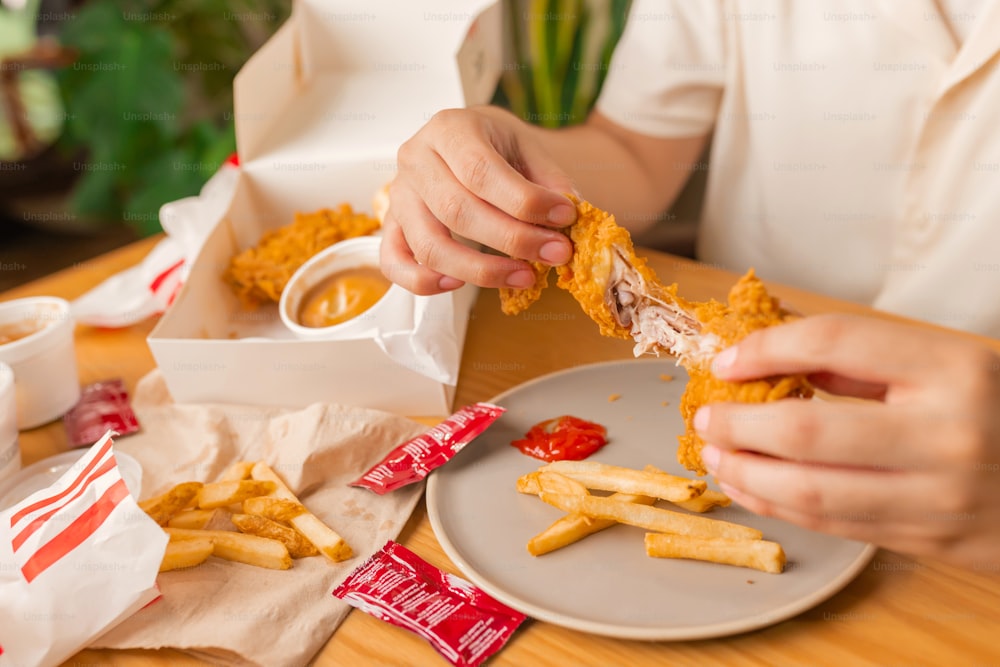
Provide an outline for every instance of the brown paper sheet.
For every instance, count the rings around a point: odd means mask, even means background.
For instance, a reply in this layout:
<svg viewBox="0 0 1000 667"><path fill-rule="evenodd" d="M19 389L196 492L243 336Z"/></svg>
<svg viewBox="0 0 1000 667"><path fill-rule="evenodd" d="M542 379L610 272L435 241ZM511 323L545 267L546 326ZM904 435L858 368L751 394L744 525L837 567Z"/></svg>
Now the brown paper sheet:
<svg viewBox="0 0 1000 667"><path fill-rule="evenodd" d="M389 539L396 538L412 512L424 487L420 483L382 496L349 485L399 443L428 429L424 425L384 412L344 406L318 404L299 410L221 405L173 405L158 370L141 380L132 402L143 430L116 443L117 448L137 458L143 465L142 499L157 494L182 481L214 481L229 465L238 460L263 460L273 467L310 510L336 530L349 542L355 556L337 565L322 556L295 560L291 570L275 571L213 558L200 566L160 574L158 581L163 597L99 638L92 646L107 648L149 648L174 647L217 662L268 666L303 665L320 650L351 608L330 594L334 587Z"/></svg>

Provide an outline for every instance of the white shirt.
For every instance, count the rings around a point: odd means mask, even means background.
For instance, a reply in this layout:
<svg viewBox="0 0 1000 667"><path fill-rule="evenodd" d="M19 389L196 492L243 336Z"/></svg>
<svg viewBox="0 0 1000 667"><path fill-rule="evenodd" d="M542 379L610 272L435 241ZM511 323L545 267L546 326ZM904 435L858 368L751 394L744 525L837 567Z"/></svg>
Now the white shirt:
<svg viewBox="0 0 1000 667"><path fill-rule="evenodd" d="M983 0L974 26L960 49L933 0L637 0L611 66L597 109L630 130L658 137L693 136L714 131L706 199L699 231L698 257L740 273L753 265L763 277L940 324L1000 337L1000 0Z"/></svg>
<svg viewBox="0 0 1000 667"><path fill-rule="evenodd" d="M959 43L963 43L968 37L976 23L986 0L938 0L940 3L939 14L955 35Z"/></svg>

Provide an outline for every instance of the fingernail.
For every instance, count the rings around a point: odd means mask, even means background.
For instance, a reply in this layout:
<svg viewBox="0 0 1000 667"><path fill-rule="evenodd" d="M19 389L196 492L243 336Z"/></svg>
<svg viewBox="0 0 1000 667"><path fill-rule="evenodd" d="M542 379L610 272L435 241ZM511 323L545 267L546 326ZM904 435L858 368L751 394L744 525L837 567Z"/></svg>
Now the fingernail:
<svg viewBox="0 0 1000 667"><path fill-rule="evenodd" d="M464 282L456 278L449 276L442 276L438 283L438 287L439 289L448 291L456 289L464 285Z"/></svg>
<svg viewBox="0 0 1000 667"><path fill-rule="evenodd" d="M693 422L694 428L700 435L704 435L708 428L710 419L710 406L704 406L699 408L694 417Z"/></svg>
<svg viewBox="0 0 1000 667"><path fill-rule="evenodd" d="M717 447L707 444L702 448L701 455L702 461L705 467L710 473L714 474L718 468L719 462L721 458L721 452Z"/></svg>
<svg viewBox="0 0 1000 667"><path fill-rule="evenodd" d="M727 369L733 365L737 356L737 348L735 345L724 350L715 356L712 363L712 369L713 373L718 373Z"/></svg>
<svg viewBox="0 0 1000 667"><path fill-rule="evenodd" d="M508 275L506 279L506 286L514 288L526 288L532 286L536 280L533 272L529 270L517 270Z"/></svg>
<svg viewBox="0 0 1000 667"><path fill-rule="evenodd" d="M568 243L564 241L555 240L544 243L539 250L539 256L542 261L554 265L562 265L569 261L572 253Z"/></svg>
<svg viewBox="0 0 1000 667"><path fill-rule="evenodd" d="M576 209L568 204L559 204L550 209L547 218L550 223L561 226L571 224L576 221Z"/></svg>

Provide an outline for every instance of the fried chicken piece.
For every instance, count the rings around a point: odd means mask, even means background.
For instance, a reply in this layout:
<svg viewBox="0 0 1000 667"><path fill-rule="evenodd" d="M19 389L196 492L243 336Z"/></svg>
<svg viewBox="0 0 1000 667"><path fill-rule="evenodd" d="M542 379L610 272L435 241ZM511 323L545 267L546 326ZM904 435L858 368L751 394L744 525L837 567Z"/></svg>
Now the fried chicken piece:
<svg viewBox="0 0 1000 667"><path fill-rule="evenodd" d="M643 353L664 351L676 355L697 353L699 349L687 349L698 332L698 323L689 311L691 304L677 296L677 285L663 286L645 260L636 256L628 231L618 225L613 216L585 202L570 198L577 202L578 221L563 231L568 234L574 246L574 254L567 265L555 267L558 278L557 285L571 293L591 319L598 323L602 335L636 340L636 357ZM500 292L501 308L505 314L518 314L536 301L548 283L549 266L536 262L531 264L536 274L536 282L532 287L524 289L501 288ZM639 335L635 333L638 317Z"/></svg>
<svg viewBox="0 0 1000 667"><path fill-rule="evenodd" d="M567 230L575 248L570 263L556 268L559 287L568 290L600 328L602 335L635 340L634 354L672 354L688 371L690 380L682 397L680 409L687 431L679 437L678 459L681 464L700 475L706 474L700 455L703 442L693 428L694 413L703 405L717 401L762 402L789 397L810 397L813 391L804 376L778 377L749 382L725 382L712 375L710 369L711 360L717 352L737 342L753 331L786 321L792 317L767 291L752 269L731 289L727 305L717 301L689 302L678 295L676 284L664 286L644 259L636 256L629 233L615 222L614 217L584 201L577 201L578 221ZM506 290L501 296L504 312L510 314L522 311L536 300L547 283L548 266L535 264L537 282L526 290Z"/></svg>
<svg viewBox="0 0 1000 667"><path fill-rule="evenodd" d="M711 358L686 362L682 357L681 362L688 371L690 379L681 398L680 411L685 423L686 433L679 436L678 461L688 469L702 476L706 473L701 457L701 452L704 442L694 429L693 423L694 415L701 406L714 402L761 403L787 398L807 398L812 396L812 387L803 375L775 377L745 382L729 382L718 379L710 371ZM785 322L795 317L780 307L779 301L769 295L764 285L750 269L732 288L728 296L728 306L714 301L692 304L695 316L701 324L701 336L714 336L723 348L733 345L754 331Z"/></svg>

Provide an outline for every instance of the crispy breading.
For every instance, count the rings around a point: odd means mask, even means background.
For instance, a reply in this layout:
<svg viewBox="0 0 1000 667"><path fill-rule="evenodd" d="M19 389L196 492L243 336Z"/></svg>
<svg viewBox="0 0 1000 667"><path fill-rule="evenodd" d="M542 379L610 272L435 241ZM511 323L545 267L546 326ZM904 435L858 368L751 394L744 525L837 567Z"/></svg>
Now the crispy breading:
<svg viewBox="0 0 1000 667"><path fill-rule="evenodd" d="M613 215L571 195L567 195L577 206L577 221L563 232L569 235L575 251L567 264L555 267L558 278L557 286L570 292L588 315L599 325L602 335L627 339L631 337L629 330L616 321L607 304L605 287L612 267L612 248L616 248L648 283L664 293L663 297L677 299L676 285L663 286L645 259L636 255L631 238L627 230L617 224ZM548 286L549 265L538 262L530 262L536 277L535 285L522 289L500 288L501 310L508 315L518 314L532 305L540 296L543 289Z"/></svg>
<svg viewBox="0 0 1000 667"><path fill-rule="evenodd" d="M540 298L542 290L548 286L548 275L552 267L540 262L529 262L535 274L535 281L532 287L520 289L510 288L500 288L499 293L502 312L508 315L515 315L525 310Z"/></svg>
<svg viewBox="0 0 1000 667"><path fill-rule="evenodd" d="M693 428L694 415L701 406L715 402L761 403L792 397L809 398L814 390L803 375L784 376L745 382L727 382L714 377L707 363L685 364L690 377L681 401L680 410L686 426L686 433L679 436L678 461L688 469L702 476L706 473L701 457L701 450L705 443ZM715 301L695 304L694 313L702 325L702 335L713 334L719 337L724 347L729 347L754 331L785 322L794 317L781 308L778 300L769 295L764 285L751 268L730 290L727 306Z"/></svg>
<svg viewBox="0 0 1000 667"><path fill-rule="evenodd" d="M635 260L635 266L642 273L655 281L655 276L644 261L635 256L629 232L615 223L614 216L595 207L588 202L580 200L577 204L577 221L568 229L574 250L571 260L567 264L557 267L558 287L568 290L585 311L598 325L602 335L627 339L631 338L629 330L616 321L606 302L606 287L611 271L611 246L616 246Z"/></svg>

